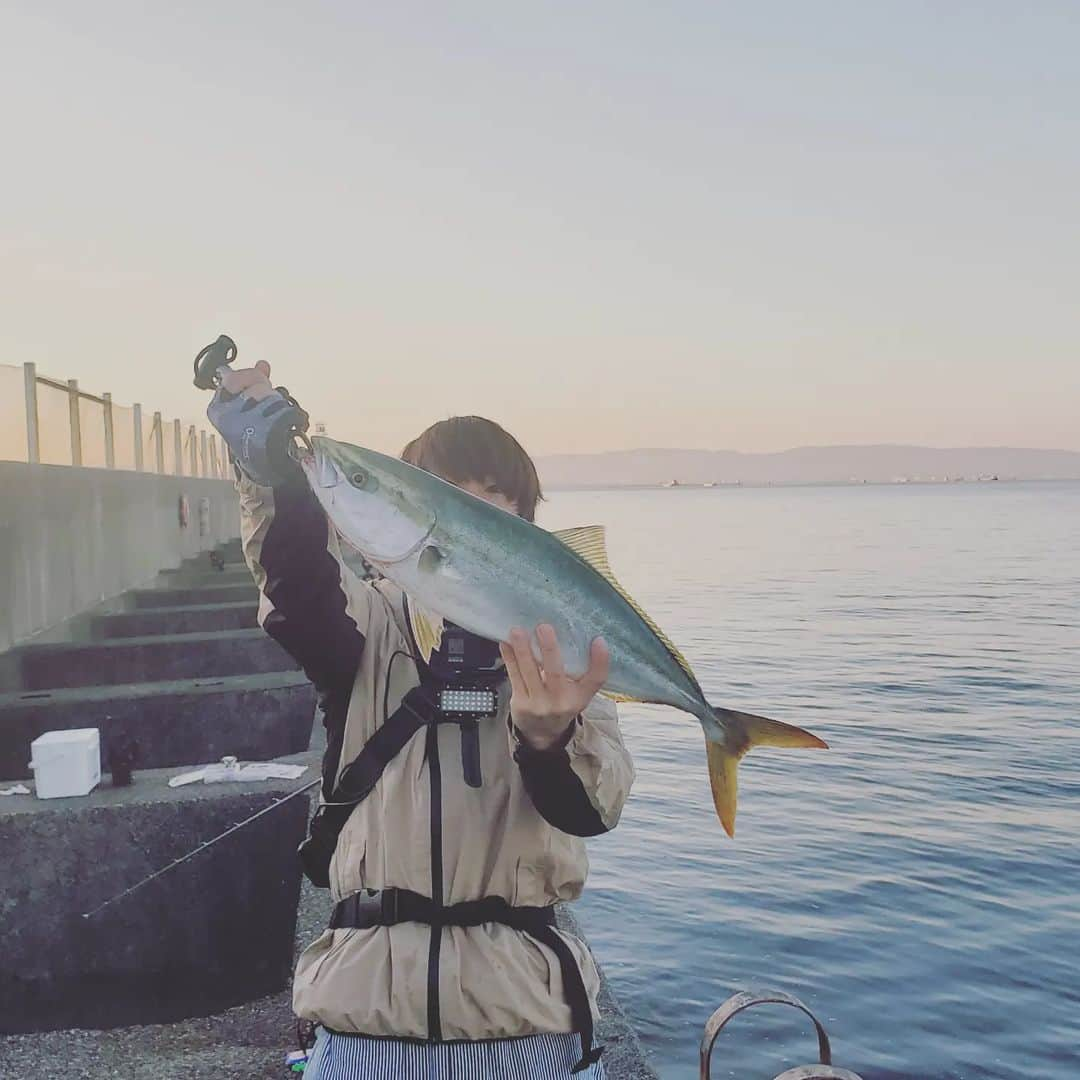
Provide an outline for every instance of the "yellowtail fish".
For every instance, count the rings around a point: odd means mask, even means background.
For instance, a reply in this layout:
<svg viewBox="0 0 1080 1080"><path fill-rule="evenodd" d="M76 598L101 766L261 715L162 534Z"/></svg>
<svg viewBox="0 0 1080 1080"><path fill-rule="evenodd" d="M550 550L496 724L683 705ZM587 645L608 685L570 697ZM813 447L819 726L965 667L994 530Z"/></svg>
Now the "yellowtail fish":
<svg viewBox="0 0 1080 1080"><path fill-rule="evenodd" d="M567 673L578 677L587 669L590 645L599 635L610 649L610 672L604 691L617 698L671 706L695 716L704 730L708 770L715 807L727 834L734 835L738 762L753 746L826 747L822 740L797 726L709 704L686 659L616 581L609 567L600 526L551 533L398 459L324 437L315 437L302 463L309 483L339 535L413 600L471 632L491 640L506 641L512 628L551 624L561 647Z"/></svg>

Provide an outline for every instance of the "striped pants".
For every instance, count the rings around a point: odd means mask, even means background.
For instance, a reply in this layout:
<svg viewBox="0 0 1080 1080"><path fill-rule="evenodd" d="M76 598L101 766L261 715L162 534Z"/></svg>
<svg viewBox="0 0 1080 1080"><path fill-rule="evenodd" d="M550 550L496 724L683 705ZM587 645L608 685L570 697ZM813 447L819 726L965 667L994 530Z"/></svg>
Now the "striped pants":
<svg viewBox="0 0 1080 1080"><path fill-rule="evenodd" d="M581 1043L576 1034L541 1034L510 1039L475 1042L426 1043L364 1036L335 1034L320 1029L304 1075L305 1080L571 1080L571 1068L580 1059ZM582 1080L604 1080L606 1075L601 1061L575 1075Z"/></svg>

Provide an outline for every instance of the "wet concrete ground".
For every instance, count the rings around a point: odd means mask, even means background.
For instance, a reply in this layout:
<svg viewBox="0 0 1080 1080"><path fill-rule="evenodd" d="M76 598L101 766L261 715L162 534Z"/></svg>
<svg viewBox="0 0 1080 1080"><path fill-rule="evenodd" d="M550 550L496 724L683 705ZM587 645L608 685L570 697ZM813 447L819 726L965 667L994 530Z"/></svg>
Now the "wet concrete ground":
<svg viewBox="0 0 1080 1080"><path fill-rule="evenodd" d="M291 1007L291 991L287 990L215 1015L175 1023L121 1028L105 1031L71 1030L0 1036L0 1076L32 1080L94 1080L99 1077L120 1080L187 1080L201 1075L219 1080L283 1080L293 1075L284 1066L285 1053L296 1048L295 1019ZM647 1063L637 1037L604 980L601 996L602 1019L596 1038L606 1048L604 1060L610 1080L655 1080L656 1074ZM296 954L326 928L331 907L328 893L302 881L294 948ZM283 760L314 766L298 784L316 775L324 743L322 727L317 723L310 750ZM571 911L562 909L559 924L582 937Z"/></svg>
<svg viewBox="0 0 1080 1080"><path fill-rule="evenodd" d="M218 1015L175 1023L99 1031L72 1030L0 1037L0 1075L29 1080L91 1080L98 1077L119 1080L189 1080L200 1075L220 1080L282 1080L293 1075L284 1066L285 1053L295 1048L295 1026L289 990L269 997L231 1009ZM646 1063L639 1042L605 982L601 1000L604 1019L598 1030L598 1040L606 1046L605 1063L610 1080L655 1080L655 1074ZM330 905L327 891L313 888L305 881L301 895L296 941L297 951L321 932L328 921ZM560 919L566 929L576 930L572 914L563 911Z"/></svg>

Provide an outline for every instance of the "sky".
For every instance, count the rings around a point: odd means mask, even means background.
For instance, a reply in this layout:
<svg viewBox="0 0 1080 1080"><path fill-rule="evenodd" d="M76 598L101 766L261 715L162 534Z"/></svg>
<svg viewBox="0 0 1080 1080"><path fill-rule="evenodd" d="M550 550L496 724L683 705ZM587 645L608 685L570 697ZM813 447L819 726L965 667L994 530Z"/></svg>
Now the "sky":
<svg viewBox="0 0 1080 1080"><path fill-rule="evenodd" d="M7 0L0 11L0 364L35 361L42 372L172 415L198 417L206 401L190 384L191 357L222 331L237 339L243 363L261 359L334 436L393 452L436 418L476 412L503 422L535 454L665 446L763 451L812 444L881 442L1080 448L1080 4L1073 2L635 2L231 2L167 4Z"/></svg>

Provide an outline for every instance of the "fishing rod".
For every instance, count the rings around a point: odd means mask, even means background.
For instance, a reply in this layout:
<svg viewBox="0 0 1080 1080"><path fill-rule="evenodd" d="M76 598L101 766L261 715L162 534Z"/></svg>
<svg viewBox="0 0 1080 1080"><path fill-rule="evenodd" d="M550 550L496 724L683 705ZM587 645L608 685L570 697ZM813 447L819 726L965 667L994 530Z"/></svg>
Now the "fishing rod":
<svg viewBox="0 0 1080 1080"><path fill-rule="evenodd" d="M308 791L322 782L320 778L306 784L238 823L163 867L121 892L111 897L90 911L82 914L82 919L89 919L115 903L129 896L144 886L161 877L173 869L194 857L225 838L296 797Z"/></svg>

